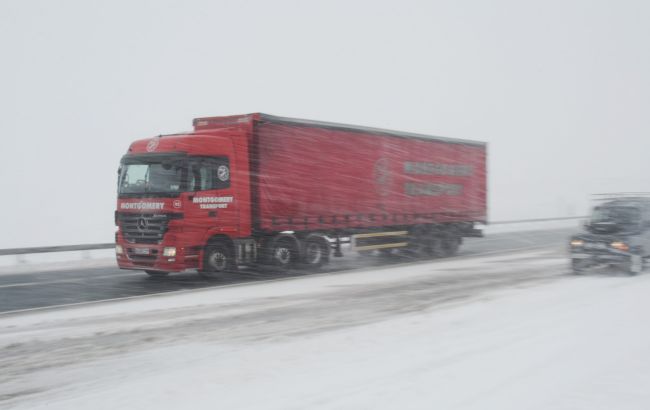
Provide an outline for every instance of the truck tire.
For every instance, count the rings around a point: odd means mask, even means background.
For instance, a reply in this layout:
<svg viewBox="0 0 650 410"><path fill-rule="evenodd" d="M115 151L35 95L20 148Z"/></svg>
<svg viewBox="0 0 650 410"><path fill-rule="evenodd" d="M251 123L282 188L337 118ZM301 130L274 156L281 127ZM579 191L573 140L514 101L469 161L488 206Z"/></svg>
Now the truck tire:
<svg viewBox="0 0 650 410"><path fill-rule="evenodd" d="M431 242L431 254L432 258L441 258L445 256L445 252L443 244L444 244L444 239L446 238L439 236L433 236Z"/></svg>
<svg viewBox="0 0 650 410"><path fill-rule="evenodd" d="M330 247L328 243L325 243L323 239L317 237L306 239L304 247L303 263L308 267L315 268L321 267L329 262L330 251Z"/></svg>
<svg viewBox="0 0 650 410"><path fill-rule="evenodd" d="M199 272L202 277L209 279L214 279L220 277L222 274L236 270L236 266L234 262L234 257L230 247L222 243L218 243L207 246L204 254L203 269Z"/></svg>
<svg viewBox="0 0 650 410"><path fill-rule="evenodd" d="M298 251L293 241L288 238L281 238L275 241L271 249L270 258L271 265L283 269L288 269L298 261Z"/></svg>
<svg viewBox="0 0 650 410"><path fill-rule="evenodd" d="M426 259L433 256L433 247L432 247L434 240L429 230L422 226L416 228L409 234L410 238L408 246L406 249L407 253L414 258L419 259Z"/></svg>
<svg viewBox="0 0 650 410"><path fill-rule="evenodd" d="M145 270L145 273L151 277L152 278L157 278L155 279L162 278L163 278L169 275L169 272L161 271L149 270Z"/></svg>
<svg viewBox="0 0 650 410"><path fill-rule="evenodd" d="M455 256L458 252L460 244L460 239L457 235L453 234L448 234L443 237L442 242L442 251L443 257L448 257Z"/></svg>

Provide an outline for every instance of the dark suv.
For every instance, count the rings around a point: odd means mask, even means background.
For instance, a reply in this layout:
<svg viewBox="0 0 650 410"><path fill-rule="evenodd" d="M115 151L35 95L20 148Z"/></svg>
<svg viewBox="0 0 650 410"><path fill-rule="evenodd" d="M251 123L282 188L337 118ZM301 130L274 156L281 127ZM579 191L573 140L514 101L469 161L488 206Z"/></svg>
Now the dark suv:
<svg viewBox="0 0 650 410"><path fill-rule="evenodd" d="M585 232L572 236L570 242L571 264L574 273L580 273L589 269L602 266L612 266L620 268L633 275L641 272L650 255L650 198L640 197L624 197L620 198L610 198L594 208L591 218L585 225Z"/></svg>

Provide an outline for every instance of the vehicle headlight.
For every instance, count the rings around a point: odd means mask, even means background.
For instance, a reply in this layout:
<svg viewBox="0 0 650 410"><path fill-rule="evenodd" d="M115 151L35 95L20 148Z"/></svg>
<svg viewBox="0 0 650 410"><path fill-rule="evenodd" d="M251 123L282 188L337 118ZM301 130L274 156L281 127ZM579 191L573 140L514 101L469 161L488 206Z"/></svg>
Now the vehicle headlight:
<svg viewBox="0 0 650 410"><path fill-rule="evenodd" d="M627 251L629 250L629 246L625 243L620 241L615 241L610 244L610 246L613 248L622 251Z"/></svg>
<svg viewBox="0 0 650 410"><path fill-rule="evenodd" d="M584 241L580 239L573 239L572 241L571 239L570 245L573 247L579 247L584 245Z"/></svg>
<svg viewBox="0 0 650 410"><path fill-rule="evenodd" d="M123 247L121 245L117 244L115 248L116 254L118 255L122 255L124 251L123 252Z"/></svg>
<svg viewBox="0 0 650 410"><path fill-rule="evenodd" d="M176 248L174 247L165 247L163 250L163 256L166 257L175 257L176 255Z"/></svg>

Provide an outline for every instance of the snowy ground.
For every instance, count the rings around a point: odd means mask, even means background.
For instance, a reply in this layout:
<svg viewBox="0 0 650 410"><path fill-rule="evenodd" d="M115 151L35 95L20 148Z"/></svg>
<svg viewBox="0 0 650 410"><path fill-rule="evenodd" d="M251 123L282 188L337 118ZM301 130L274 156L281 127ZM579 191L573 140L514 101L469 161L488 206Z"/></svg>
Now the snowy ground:
<svg viewBox="0 0 650 410"><path fill-rule="evenodd" d="M203 408L328 409L386 408L415 409L644 409L650 408L650 330L645 326L650 310L650 274L633 277L603 274L575 277L566 274L566 255L556 247L538 250L372 269L366 271L318 275L203 290L73 308L0 316L0 407L23 409L118 408L141 409Z"/></svg>

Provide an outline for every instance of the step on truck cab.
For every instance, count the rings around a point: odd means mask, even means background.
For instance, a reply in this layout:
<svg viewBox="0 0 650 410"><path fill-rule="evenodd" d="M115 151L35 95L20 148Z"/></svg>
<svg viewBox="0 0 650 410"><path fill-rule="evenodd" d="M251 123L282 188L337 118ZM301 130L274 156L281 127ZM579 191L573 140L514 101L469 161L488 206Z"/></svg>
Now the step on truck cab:
<svg viewBox="0 0 650 410"><path fill-rule="evenodd" d="M343 238L351 238L351 249L365 252L389 252L397 248L421 256L447 256L455 254L464 236L481 236L474 224L486 222L486 143L341 124L277 117L259 113L235 116L196 118L192 132L159 136L135 141L121 160L118 175L116 252L119 268L144 270L154 277L195 268L208 278L244 265L272 265L282 269L297 265L317 267L327 263L331 255L340 256Z"/></svg>

